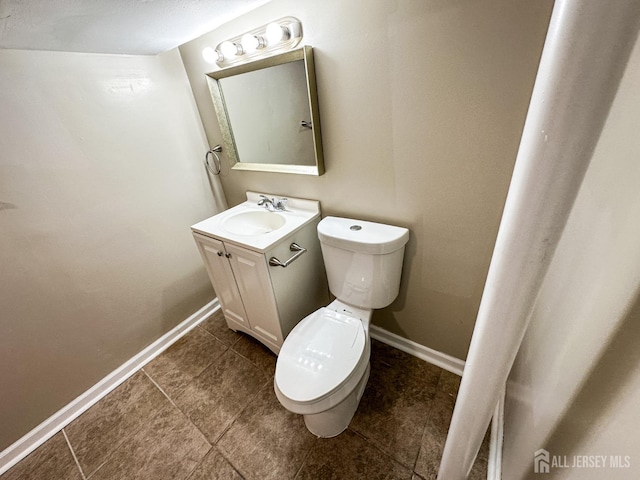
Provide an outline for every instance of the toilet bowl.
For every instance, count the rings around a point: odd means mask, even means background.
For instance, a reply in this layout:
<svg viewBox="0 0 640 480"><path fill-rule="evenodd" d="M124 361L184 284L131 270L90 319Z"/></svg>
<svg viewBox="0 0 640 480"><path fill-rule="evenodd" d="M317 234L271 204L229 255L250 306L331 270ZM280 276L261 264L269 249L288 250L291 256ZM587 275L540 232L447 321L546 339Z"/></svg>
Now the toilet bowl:
<svg viewBox="0 0 640 480"><path fill-rule="evenodd" d="M337 298L330 305L321 308L306 317L296 325L284 341L277 360L274 387L277 398L283 406L292 412L304 415L305 424L312 433L320 437L333 437L345 431L356 411L369 377L370 338L369 329L373 309L388 306L398 294L405 245L410 233L404 228L338 217L326 217L317 226L330 289Z"/></svg>

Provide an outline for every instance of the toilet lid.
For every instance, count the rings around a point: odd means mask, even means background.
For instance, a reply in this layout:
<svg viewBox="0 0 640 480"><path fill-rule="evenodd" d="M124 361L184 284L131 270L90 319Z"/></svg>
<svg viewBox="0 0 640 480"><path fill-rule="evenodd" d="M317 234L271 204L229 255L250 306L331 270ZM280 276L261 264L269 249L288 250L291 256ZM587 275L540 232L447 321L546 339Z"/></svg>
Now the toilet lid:
<svg viewBox="0 0 640 480"><path fill-rule="evenodd" d="M345 382L355 369L361 358L365 348L365 332L361 321L359 320L323 307L302 320L291 332L282 345L277 362L275 378L278 387L285 396L294 401L301 402L315 401L329 394Z"/></svg>

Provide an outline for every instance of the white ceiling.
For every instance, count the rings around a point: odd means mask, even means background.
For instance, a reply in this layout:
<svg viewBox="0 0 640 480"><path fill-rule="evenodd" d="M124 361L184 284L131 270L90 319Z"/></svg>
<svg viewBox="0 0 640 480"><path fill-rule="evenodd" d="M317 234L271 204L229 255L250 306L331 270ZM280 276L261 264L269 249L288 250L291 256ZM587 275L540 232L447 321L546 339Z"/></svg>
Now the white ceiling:
<svg viewBox="0 0 640 480"><path fill-rule="evenodd" d="M269 1L265 0L0 0L0 48L122 54L155 54L169 50L195 38Z"/></svg>

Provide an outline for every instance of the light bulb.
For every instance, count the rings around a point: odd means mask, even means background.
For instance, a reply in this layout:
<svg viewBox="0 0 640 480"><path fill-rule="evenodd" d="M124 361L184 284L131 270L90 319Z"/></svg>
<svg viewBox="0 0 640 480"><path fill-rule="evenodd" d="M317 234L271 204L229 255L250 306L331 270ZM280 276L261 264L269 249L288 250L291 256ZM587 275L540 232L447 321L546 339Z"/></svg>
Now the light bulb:
<svg viewBox="0 0 640 480"><path fill-rule="evenodd" d="M282 26L277 23L270 23L266 29L266 38L269 45L274 44L283 40L287 40L289 37L289 33L287 28Z"/></svg>
<svg viewBox="0 0 640 480"><path fill-rule="evenodd" d="M260 40L254 35L250 34L246 34L242 36L241 43L243 50L248 54L255 52L259 48L261 44Z"/></svg>
<svg viewBox="0 0 640 480"><path fill-rule="evenodd" d="M202 56L203 58L207 63L212 64L222 59L220 53L211 47L205 47L202 51Z"/></svg>
<svg viewBox="0 0 640 480"><path fill-rule="evenodd" d="M232 58L238 54L238 47L236 44L229 41L224 41L226 42L221 43L219 47L220 50L223 56L228 59Z"/></svg>

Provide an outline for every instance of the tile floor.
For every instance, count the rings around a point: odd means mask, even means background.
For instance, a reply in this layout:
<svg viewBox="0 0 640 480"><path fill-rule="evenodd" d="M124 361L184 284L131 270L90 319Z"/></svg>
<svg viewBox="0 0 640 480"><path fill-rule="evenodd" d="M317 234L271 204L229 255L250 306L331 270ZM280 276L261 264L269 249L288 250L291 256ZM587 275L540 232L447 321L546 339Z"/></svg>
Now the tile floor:
<svg viewBox="0 0 640 480"><path fill-rule="evenodd" d="M435 478L459 383L459 377L379 342L373 340L371 358L371 375L359 408L347 431L333 439L318 439L306 430L302 417L288 412L277 401L272 386L276 357L251 337L228 330L221 313L217 312L18 464L1 476L1 480L28 479L40 480L77 479L171 479L206 480L220 479L301 480L344 479L389 479L426 480ZM486 439L470 479L486 479L488 444Z"/></svg>

